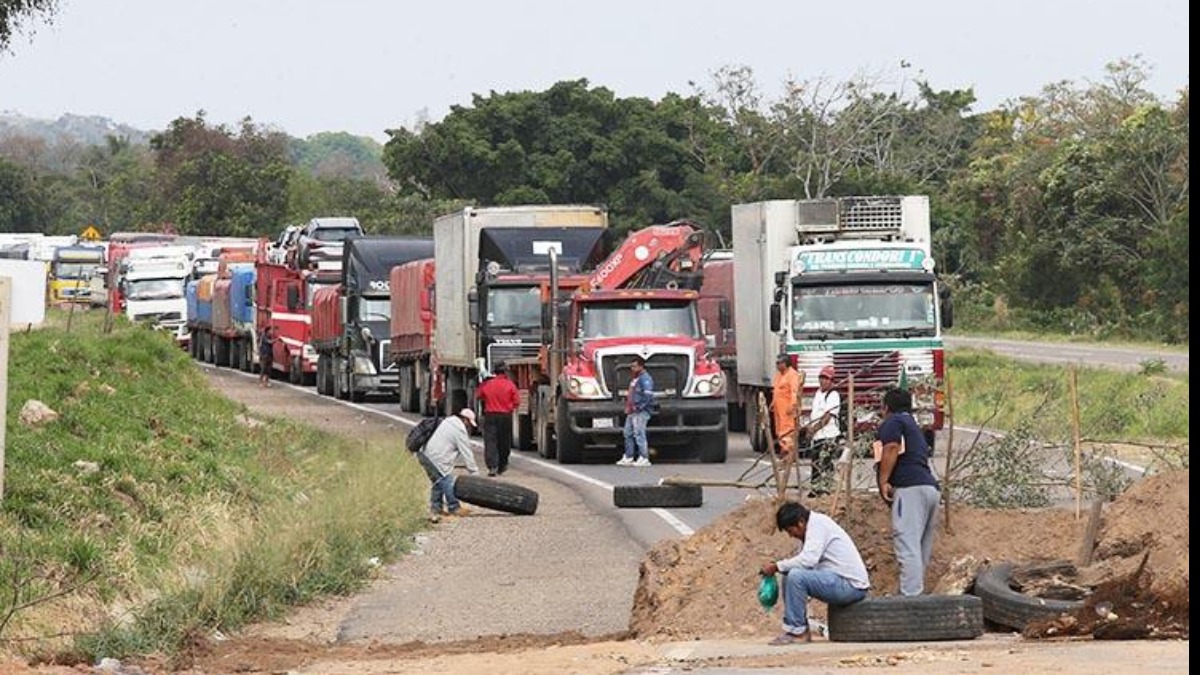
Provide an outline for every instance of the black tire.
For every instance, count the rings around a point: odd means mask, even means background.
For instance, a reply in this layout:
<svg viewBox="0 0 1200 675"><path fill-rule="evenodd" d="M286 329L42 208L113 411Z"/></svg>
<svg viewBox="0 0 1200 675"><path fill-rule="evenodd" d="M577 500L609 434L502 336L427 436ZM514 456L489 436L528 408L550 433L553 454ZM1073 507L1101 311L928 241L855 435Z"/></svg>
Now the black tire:
<svg viewBox="0 0 1200 675"><path fill-rule="evenodd" d="M701 485L618 485L613 487L613 504L619 508L691 508L700 507L703 502L703 490Z"/></svg>
<svg viewBox="0 0 1200 675"><path fill-rule="evenodd" d="M571 431L566 401L562 399L558 400L555 430L557 439L556 456L559 464L577 464L581 462L583 457L584 443L583 439Z"/></svg>
<svg viewBox="0 0 1200 675"><path fill-rule="evenodd" d="M468 475L455 477L455 494L459 500L481 507L519 515L532 515L536 513L539 497L537 492L526 487L493 478L484 478L477 476Z"/></svg>
<svg viewBox="0 0 1200 675"><path fill-rule="evenodd" d="M415 412L415 408L411 368L407 365L398 367L398 383L397 387L398 401L398 406L402 412Z"/></svg>
<svg viewBox="0 0 1200 675"><path fill-rule="evenodd" d="M728 431L735 432L741 432L746 431L746 412L745 407L740 403L730 401L727 405L727 425Z"/></svg>
<svg viewBox="0 0 1200 675"><path fill-rule="evenodd" d="M228 341L228 366L232 369L236 369L239 367L241 358L241 344L239 340L233 339Z"/></svg>
<svg viewBox="0 0 1200 675"><path fill-rule="evenodd" d="M1073 613L1084 606L1084 602L1077 601L1046 599L1021 594L1010 587L1010 579L1013 565L1010 561L989 566L980 571L975 581L974 594L982 600L984 618L996 624L1021 631L1031 622L1056 618L1061 615Z"/></svg>
<svg viewBox="0 0 1200 675"><path fill-rule="evenodd" d="M984 633L983 603L976 597L968 595L922 595L909 597L901 596L865 599L857 603L840 607L830 606L828 612L829 640L841 642L892 642L958 640L972 639Z"/></svg>
<svg viewBox="0 0 1200 675"><path fill-rule="evenodd" d="M697 445L699 449L698 455L701 463L726 463L728 452L728 434L723 432L718 434L714 434L697 440Z"/></svg>
<svg viewBox="0 0 1200 675"><path fill-rule="evenodd" d="M528 414L518 414L516 415L515 444L516 449L527 452L534 448L532 416Z"/></svg>

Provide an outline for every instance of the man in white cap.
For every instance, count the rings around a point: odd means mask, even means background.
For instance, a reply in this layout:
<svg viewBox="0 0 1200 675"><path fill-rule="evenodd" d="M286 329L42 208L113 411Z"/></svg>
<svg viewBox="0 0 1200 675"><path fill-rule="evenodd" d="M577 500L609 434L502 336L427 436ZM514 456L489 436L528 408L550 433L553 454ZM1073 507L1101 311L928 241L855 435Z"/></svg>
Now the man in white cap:
<svg viewBox="0 0 1200 675"><path fill-rule="evenodd" d="M418 454L418 459L425 469L432 483L430 497L431 519L435 522L440 519L444 500L446 513L453 516L465 516L470 511L462 506L455 494L454 486L455 476L453 470L460 457L471 475L479 472L470 443L468 425L475 427L477 419L473 410L464 407L458 414L444 419Z"/></svg>

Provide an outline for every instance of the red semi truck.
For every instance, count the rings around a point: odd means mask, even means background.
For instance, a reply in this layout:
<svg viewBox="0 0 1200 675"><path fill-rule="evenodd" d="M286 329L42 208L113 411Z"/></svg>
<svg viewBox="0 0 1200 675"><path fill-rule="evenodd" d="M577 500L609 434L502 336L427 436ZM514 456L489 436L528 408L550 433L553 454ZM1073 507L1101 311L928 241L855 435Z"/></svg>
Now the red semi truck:
<svg viewBox="0 0 1200 675"><path fill-rule="evenodd" d="M312 343L312 302L317 289L338 283L341 271L313 270L301 271L289 266L267 262L266 242L262 241L258 249L255 265L256 332L269 325L277 329L278 338L274 343L272 370L285 375L292 384L311 384L315 378L318 355Z"/></svg>
<svg viewBox="0 0 1200 675"><path fill-rule="evenodd" d="M734 270L732 252L718 251L709 256L703 267L703 278L698 306L702 329L709 343L710 356L718 362L725 373L728 417L727 424L730 431L745 431L745 415L737 383L737 359L736 332L734 328L735 305L734 300Z"/></svg>

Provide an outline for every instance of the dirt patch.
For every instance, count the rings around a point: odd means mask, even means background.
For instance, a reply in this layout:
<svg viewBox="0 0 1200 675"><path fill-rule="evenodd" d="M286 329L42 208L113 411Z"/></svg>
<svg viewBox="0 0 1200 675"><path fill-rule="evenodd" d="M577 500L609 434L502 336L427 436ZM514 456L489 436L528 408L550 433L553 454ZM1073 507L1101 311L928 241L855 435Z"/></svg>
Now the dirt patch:
<svg viewBox="0 0 1200 675"><path fill-rule="evenodd" d="M717 520L686 540L662 542L649 551L641 566L630 626L636 636L678 639L705 639L766 634L778 629L780 611L765 613L756 598L758 571L762 563L791 555L797 543L774 529L774 501L754 500ZM1186 633L1188 605L1188 470L1148 478L1105 507L1095 564L1080 571L1080 578L1114 596L1107 601L1128 613L1135 603L1151 608L1166 607L1161 629ZM955 506L951 528L939 530L926 588L936 588L945 576L957 574L956 563L971 556L981 562L1007 560L1025 562L1075 558L1082 543L1087 518L1077 520L1070 510L987 510ZM878 499L859 498L838 519L857 544L867 566L875 595L893 595L898 589L898 570L893 553L888 512ZM1147 559L1146 572L1131 591L1127 582L1144 555ZM828 499L810 501L809 507L822 512L831 506ZM823 620L824 604L814 602L812 618Z"/></svg>

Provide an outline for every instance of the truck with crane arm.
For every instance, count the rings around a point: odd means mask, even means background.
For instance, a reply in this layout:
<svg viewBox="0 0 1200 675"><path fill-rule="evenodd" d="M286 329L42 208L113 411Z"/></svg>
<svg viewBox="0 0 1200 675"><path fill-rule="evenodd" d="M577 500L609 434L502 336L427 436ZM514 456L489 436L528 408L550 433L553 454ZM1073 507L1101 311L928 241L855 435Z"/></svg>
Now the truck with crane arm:
<svg viewBox="0 0 1200 675"><path fill-rule="evenodd" d="M683 450L710 464L727 460L725 380L720 364L709 355L710 346L697 312L705 252L703 231L685 220L635 231L564 300L560 292L556 264L551 262L551 280L543 294L543 326L548 338L540 356L549 377L538 389L534 418L539 454L566 464L581 462L589 446L621 447L631 361L640 356L654 381L657 409L646 430L653 448Z"/></svg>

